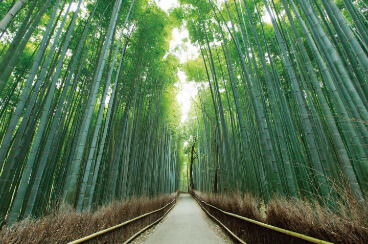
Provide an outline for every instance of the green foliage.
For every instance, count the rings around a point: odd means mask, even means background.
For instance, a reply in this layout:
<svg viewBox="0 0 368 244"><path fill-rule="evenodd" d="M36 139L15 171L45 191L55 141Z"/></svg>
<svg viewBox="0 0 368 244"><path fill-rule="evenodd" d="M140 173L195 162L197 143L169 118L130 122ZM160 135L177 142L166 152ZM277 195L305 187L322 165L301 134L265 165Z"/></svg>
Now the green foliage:
<svg viewBox="0 0 368 244"><path fill-rule="evenodd" d="M64 198L79 209L93 207L115 198L128 198L134 195L155 195L187 186L189 149L195 142L197 157L191 177L200 191L238 191L250 192L267 200L276 195L314 198L330 205L330 199L343 199L336 191L336 185L344 187L358 198L365 198L367 194L368 171L367 162L368 128L365 122L368 118L367 54L368 38L366 5L360 0L353 6L349 0L336 1L268 0L223 1L179 0L180 6L166 13L150 0L127 1L115 0L84 1L80 13L69 12L64 26L60 27L69 1L51 1L49 6L40 0L27 2L10 23L0 42L0 169L1 216L26 216L29 212L39 215L46 209L52 209ZM178 91L178 67L184 71L188 79L201 88L193 102L187 124L181 125L180 106L176 98ZM188 28L190 42L201 50L200 55L183 63L169 51L173 28ZM0 17L4 17L14 1L6 0L1 3ZM271 22L261 21L268 16L267 9L272 11ZM73 16L77 16L75 28L69 30ZM38 13L42 13L40 22L34 22ZM62 34L56 39L58 31Z"/></svg>
<svg viewBox="0 0 368 244"><path fill-rule="evenodd" d="M206 73L205 68L203 64L203 62L199 57L196 59L192 59L187 61L183 66L183 70L189 81L193 81L200 82L205 80L206 78Z"/></svg>

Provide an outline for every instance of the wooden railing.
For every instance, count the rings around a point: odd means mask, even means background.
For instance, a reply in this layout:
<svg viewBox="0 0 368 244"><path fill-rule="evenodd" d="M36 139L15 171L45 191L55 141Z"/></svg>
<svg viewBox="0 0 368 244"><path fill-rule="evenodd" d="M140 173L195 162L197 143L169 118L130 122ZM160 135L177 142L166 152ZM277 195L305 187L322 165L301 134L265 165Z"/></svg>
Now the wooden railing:
<svg viewBox="0 0 368 244"><path fill-rule="evenodd" d="M245 241L240 238L221 222L211 214L207 210L203 205L204 205L217 211L228 216L235 218L254 224L268 229L274 231L290 236L306 241L311 243L324 244L331 244L331 242L329 242L312 237L302 234L270 225L257 221L252 219L237 215L233 213L228 212L209 204L198 198L197 198L195 194L191 194L197 202L204 211L213 219L218 223L234 238L241 243L246 243Z"/></svg>
<svg viewBox="0 0 368 244"><path fill-rule="evenodd" d="M106 229L97 232L87 236L71 242L68 244L73 244L82 243L87 241L94 240L93 239L117 229L132 223L136 221L146 217L163 210L168 207L171 206L159 219L140 230L133 235L127 240L123 244L128 243L138 236L140 234L151 227L156 224L164 218L168 213L174 207L176 202L176 197L175 199L161 208L150 212L139 216L135 218L124 222Z"/></svg>

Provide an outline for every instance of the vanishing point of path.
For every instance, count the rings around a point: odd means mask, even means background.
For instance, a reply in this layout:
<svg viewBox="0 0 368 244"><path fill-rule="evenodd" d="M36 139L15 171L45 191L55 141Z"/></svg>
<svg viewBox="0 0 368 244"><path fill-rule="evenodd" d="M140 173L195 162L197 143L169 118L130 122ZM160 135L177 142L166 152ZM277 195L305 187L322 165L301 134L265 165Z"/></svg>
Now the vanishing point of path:
<svg viewBox="0 0 368 244"><path fill-rule="evenodd" d="M147 244L162 244L169 243L182 244L187 243L192 244L199 243L203 244L232 243L227 237L221 239L219 231L215 231L210 225L215 225L211 221L206 218L205 214L192 197L188 194L180 194L178 198L177 204L159 225L154 229L153 233L148 236L144 243Z"/></svg>

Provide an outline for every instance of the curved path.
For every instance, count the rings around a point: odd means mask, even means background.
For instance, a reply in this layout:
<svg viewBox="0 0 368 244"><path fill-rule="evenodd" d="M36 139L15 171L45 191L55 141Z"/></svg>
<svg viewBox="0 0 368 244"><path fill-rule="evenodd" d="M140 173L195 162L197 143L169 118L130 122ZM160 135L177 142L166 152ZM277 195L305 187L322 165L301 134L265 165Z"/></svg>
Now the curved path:
<svg viewBox="0 0 368 244"><path fill-rule="evenodd" d="M162 244L169 243L182 244L186 243L193 244L198 243L205 244L230 243L220 238L219 234L210 227L208 221L204 216L204 214L193 198L188 194L180 194L176 205L173 209L165 218L163 222L156 227L152 234L150 234L144 243L147 244Z"/></svg>

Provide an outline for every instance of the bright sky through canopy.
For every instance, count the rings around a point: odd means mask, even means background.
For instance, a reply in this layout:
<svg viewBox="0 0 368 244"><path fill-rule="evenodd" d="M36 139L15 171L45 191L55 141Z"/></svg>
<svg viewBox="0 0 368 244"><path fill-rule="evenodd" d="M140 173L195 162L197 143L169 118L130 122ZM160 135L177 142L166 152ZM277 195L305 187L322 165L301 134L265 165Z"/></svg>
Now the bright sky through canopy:
<svg viewBox="0 0 368 244"><path fill-rule="evenodd" d="M175 7L176 7L178 3L177 4L177 0L156 0L156 4L162 8L163 10L167 12L170 8Z"/></svg>
<svg viewBox="0 0 368 244"><path fill-rule="evenodd" d="M170 52L178 57L181 63L185 63L190 57L196 57L199 53L198 49L190 43L189 38L189 33L184 24L184 26L180 29L176 28L173 31L173 38L170 44ZM190 81L188 82L184 72L178 68L178 75L180 80L177 86L179 89L179 94L177 95L177 99L182 108L182 112L181 121L183 122L187 120L192 98L197 94L197 89L196 85L194 81ZM176 0L156 0L157 5L161 7L166 12L171 8L176 7L178 4ZM188 40L185 42L182 40Z"/></svg>

